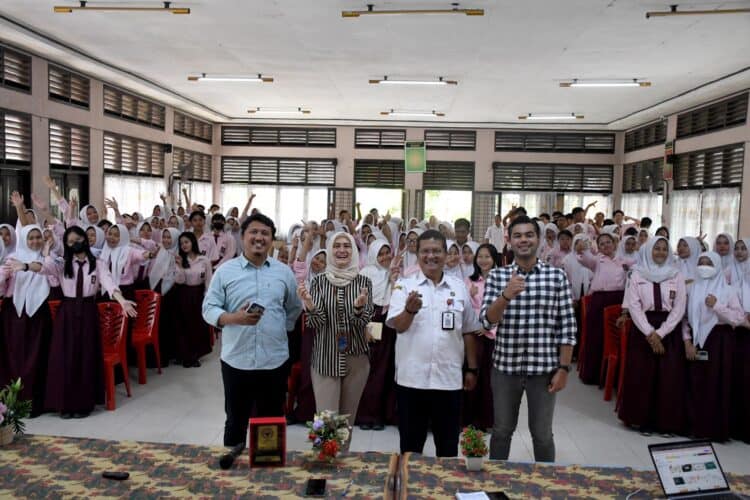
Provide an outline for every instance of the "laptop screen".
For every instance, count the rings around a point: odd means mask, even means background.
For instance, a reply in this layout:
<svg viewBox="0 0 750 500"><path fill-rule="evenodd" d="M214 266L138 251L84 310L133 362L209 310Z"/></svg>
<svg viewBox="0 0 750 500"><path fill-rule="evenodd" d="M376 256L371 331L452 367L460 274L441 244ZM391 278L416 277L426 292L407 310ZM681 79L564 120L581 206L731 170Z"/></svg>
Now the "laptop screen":
<svg viewBox="0 0 750 500"><path fill-rule="evenodd" d="M651 454L666 495L677 495L730 489L711 444L707 442L685 442L670 444L658 445L650 447Z"/></svg>

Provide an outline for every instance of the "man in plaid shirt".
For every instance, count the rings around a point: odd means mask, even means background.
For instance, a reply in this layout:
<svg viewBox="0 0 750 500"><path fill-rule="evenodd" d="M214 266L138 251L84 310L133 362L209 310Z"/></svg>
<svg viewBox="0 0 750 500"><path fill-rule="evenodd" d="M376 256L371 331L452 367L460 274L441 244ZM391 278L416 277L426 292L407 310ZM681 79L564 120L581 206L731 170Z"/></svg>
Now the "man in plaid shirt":
<svg viewBox="0 0 750 500"><path fill-rule="evenodd" d="M537 259L536 255L540 240L539 226L526 216L519 216L508 226L509 242L515 256L515 262L511 265L492 270L487 279L481 314L483 325L488 330L497 325L497 332L493 357L494 369L491 378L494 412L494 423L490 446L490 459L508 460L512 436L516 428L519 408L524 390L527 396L529 426L533 441L535 461L554 462L555 448L552 430L555 395L566 386L575 339L576 325L569 283L563 270L551 267Z"/></svg>

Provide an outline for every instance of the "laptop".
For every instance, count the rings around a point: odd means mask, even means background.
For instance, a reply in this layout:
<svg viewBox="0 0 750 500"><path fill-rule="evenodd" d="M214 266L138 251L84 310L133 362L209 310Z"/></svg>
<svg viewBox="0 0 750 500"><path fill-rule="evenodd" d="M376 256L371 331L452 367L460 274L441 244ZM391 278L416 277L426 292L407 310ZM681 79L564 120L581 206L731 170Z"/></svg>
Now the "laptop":
<svg viewBox="0 0 750 500"><path fill-rule="evenodd" d="M671 499L716 498L741 498L732 493L726 478L711 442L696 440L649 445L649 450L666 498Z"/></svg>

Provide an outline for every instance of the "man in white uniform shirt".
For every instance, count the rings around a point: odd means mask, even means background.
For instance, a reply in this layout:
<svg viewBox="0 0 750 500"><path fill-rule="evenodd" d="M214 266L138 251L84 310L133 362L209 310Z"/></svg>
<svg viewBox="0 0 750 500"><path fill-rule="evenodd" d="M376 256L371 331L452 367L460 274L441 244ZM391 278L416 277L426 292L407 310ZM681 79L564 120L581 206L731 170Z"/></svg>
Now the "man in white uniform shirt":
<svg viewBox="0 0 750 500"><path fill-rule="evenodd" d="M488 243L493 245L499 253L502 253L505 245L505 229L502 223L502 216L498 213L494 219L494 224L488 227L484 237L484 243Z"/></svg>
<svg viewBox="0 0 750 500"><path fill-rule="evenodd" d="M476 334L482 327L473 309L464 283L443 273L447 254L446 240L437 230L428 230L421 234L417 242L417 254L420 271L412 277L402 279L394 286L386 324L398 332L396 344L396 374L400 445L401 452L422 452L426 440L428 427L432 428L437 456L451 457L458 455L462 390L472 390L476 385L478 369L476 350ZM467 369L463 370L465 357Z"/></svg>

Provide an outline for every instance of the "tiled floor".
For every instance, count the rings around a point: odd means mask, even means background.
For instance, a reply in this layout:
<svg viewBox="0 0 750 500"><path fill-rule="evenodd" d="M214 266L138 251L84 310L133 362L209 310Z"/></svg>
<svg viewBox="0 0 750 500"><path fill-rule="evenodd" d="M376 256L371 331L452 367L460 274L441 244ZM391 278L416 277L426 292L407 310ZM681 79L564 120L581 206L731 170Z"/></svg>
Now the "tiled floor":
<svg viewBox="0 0 750 500"><path fill-rule="evenodd" d="M160 376L150 369L147 385L140 386L135 382L136 370L131 368L133 398L127 398L123 384L117 387L117 410L112 412L99 410L84 420L64 420L50 414L28 421L28 433L129 440L216 445L222 444L224 415L223 397L217 350L205 359L201 368L184 369L180 366L170 366ZM577 376L571 376L569 387L558 396L554 427L558 463L565 463L623 466L638 468L652 468L646 444L666 441L659 437L645 437L622 426L613 411L615 402L604 402L598 389L580 384ZM398 451L398 432L394 426L382 431L364 431L355 428L351 450ZM750 474L750 445L737 442L715 445L722 464L727 471ZM510 459L516 461L533 461L533 449L526 421L527 415L524 401L519 419L519 427L512 445ZM288 430L288 448L294 450L309 450L304 425L293 425ZM429 437L424 453L434 455L434 446Z"/></svg>

